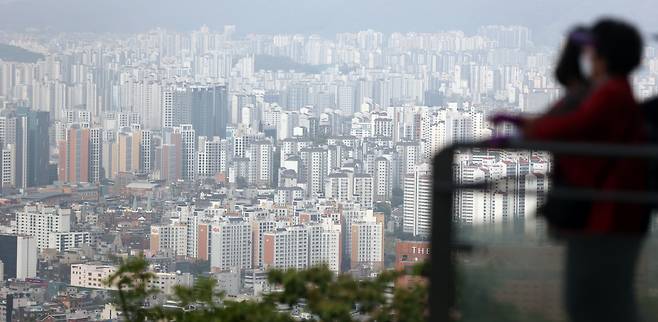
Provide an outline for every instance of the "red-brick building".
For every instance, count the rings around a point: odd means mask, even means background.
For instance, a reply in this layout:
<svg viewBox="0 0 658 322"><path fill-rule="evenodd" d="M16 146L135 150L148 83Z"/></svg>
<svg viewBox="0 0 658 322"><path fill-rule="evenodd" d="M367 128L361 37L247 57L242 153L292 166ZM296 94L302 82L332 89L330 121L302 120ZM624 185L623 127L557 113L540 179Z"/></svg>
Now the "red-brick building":
<svg viewBox="0 0 658 322"><path fill-rule="evenodd" d="M396 251L395 270L404 270L429 259L430 253L430 241L410 241L396 240ZM411 276L406 276L398 280L398 286L404 286L408 285L414 281L422 281L422 278L415 278Z"/></svg>

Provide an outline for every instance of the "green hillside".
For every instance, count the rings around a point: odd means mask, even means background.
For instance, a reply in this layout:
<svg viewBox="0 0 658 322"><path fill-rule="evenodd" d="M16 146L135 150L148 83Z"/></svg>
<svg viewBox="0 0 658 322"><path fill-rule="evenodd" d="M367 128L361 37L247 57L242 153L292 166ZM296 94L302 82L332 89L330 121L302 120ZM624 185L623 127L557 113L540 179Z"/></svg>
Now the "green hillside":
<svg viewBox="0 0 658 322"><path fill-rule="evenodd" d="M0 43L0 60L7 61L20 62L29 63L33 63L43 58L42 54L37 53L18 47L12 45Z"/></svg>

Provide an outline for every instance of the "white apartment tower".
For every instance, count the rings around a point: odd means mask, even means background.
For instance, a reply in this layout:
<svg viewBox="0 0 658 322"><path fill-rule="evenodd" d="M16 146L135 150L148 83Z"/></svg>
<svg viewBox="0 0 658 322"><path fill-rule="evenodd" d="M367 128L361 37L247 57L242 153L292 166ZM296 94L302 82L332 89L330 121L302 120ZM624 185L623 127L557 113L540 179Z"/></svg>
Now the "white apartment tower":
<svg viewBox="0 0 658 322"><path fill-rule="evenodd" d="M18 212L16 216L16 220L14 229L16 234L23 235L32 236L36 238L36 244L39 252L49 247L50 232L70 232L71 226L70 209L62 209L58 207L46 206L48 205L40 204L26 205L23 210Z"/></svg>
<svg viewBox="0 0 658 322"><path fill-rule="evenodd" d="M286 269L303 269L307 268L309 263L308 240L308 230L303 224L279 229L264 234L264 253L263 260L265 268Z"/></svg>
<svg viewBox="0 0 658 322"><path fill-rule="evenodd" d="M249 178L250 183L259 187L270 187L272 182L271 181L273 174L273 145L271 141L267 139L263 139L251 143L249 148L247 157L249 158Z"/></svg>
<svg viewBox="0 0 658 322"><path fill-rule="evenodd" d="M353 196L353 184L352 173L348 173L346 170L342 172L337 172L329 174L326 179L325 188L325 197L333 199L339 202L347 202L351 200Z"/></svg>
<svg viewBox="0 0 658 322"><path fill-rule="evenodd" d="M329 269L335 273L339 273L341 268L341 246L340 242L341 232L341 226L328 219L316 224L310 224L308 227L308 234L309 266L327 265Z"/></svg>
<svg viewBox="0 0 658 322"><path fill-rule="evenodd" d="M372 174L355 174L353 178L353 199L354 203L358 204L364 208L373 208L373 202L374 182Z"/></svg>
<svg viewBox="0 0 658 322"><path fill-rule="evenodd" d="M374 193L373 197L375 201L385 201L390 200L391 196L392 196L393 180L392 162L391 159L384 156L376 157L374 161L373 181L374 189Z"/></svg>
<svg viewBox="0 0 658 322"><path fill-rule="evenodd" d="M401 142L396 145L397 159L397 170L394 174L393 186L395 187L402 188L403 182L406 175L411 174L415 171L416 165L420 159L421 153L420 146L417 141L404 141L406 142Z"/></svg>
<svg viewBox="0 0 658 322"><path fill-rule="evenodd" d="M142 117L144 126L148 129L156 129L162 127L162 104L161 106L162 98L162 89L160 84L156 82L144 82L140 84L141 96L141 103L138 107L137 111Z"/></svg>
<svg viewBox="0 0 658 322"><path fill-rule="evenodd" d="M175 88L164 91L162 95L162 126L166 128L176 127L182 124L191 124L191 104L192 106L191 94L183 87L177 87Z"/></svg>
<svg viewBox="0 0 658 322"><path fill-rule="evenodd" d="M325 185L328 172L328 153L326 148L305 148L301 150L301 156L303 168L301 175L302 179L306 182L307 186L306 194L310 197L320 197L324 195Z"/></svg>
<svg viewBox="0 0 658 322"><path fill-rule="evenodd" d="M381 271L384 267L384 221L383 214L367 215L353 221L351 225L351 238L350 253L351 257L350 268L353 270L363 270L373 272Z"/></svg>
<svg viewBox="0 0 658 322"><path fill-rule="evenodd" d="M153 253L161 253L184 257L188 255L188 225L181 223L173 223L168 225L155 225L151 226L150 243L150 248Z"/></svg>
<svg viewBox="0 0 658 322"><path fill-rule="evenodd" d="M18 279L33 278L37 276L37 245L35 237L31 236L18 235L17 238L16 277Z"/></svg>
<svg viewBox="0 0 658 322"><path fill-rule="evenodd" d="M14 159L13 155L14 151L14 146L9 144L2 148L1 163L2 168L1 169L1 182L2 188L9 187L13 187L15 184L15 174Z"/></svg>
<svg viewBox="0 0 658 322"><path fill-rule="evenodd" d="M55 249L60 252L70 251L70 250L81 247L83 245L92 245L94 241L92 233L88 232L51 232L49 236L49 249Z"/></svg>
<svg viewBox="0 0 658 322"><path fill-rule="evenodd" d="M432 181L428 164L422 164L417 167L416 171L412 174L405 176L404 183L403 216L403 231L414 236L429 236L431 232L431 202L432 194L431 185Z"/></svg>
<svg viewBox="0 0 658 322"><path fill-rule="evenodd" d="M219 173L226 172L227 144L227 140L223 140L218 137L209 138L201 135L198 139L197 166L197 172L200 177L213 177Z"/></svg>
<svg viewBox="0 0 658 322"><path fill-rule="evenodd" d="M252 235L251 226L247 221L242 218L236 217L224 217L218 222L212 224L210 236L210 254L211 270L218 271L223 271L235 268L240 269L248 269L252 267Z"/></svg>

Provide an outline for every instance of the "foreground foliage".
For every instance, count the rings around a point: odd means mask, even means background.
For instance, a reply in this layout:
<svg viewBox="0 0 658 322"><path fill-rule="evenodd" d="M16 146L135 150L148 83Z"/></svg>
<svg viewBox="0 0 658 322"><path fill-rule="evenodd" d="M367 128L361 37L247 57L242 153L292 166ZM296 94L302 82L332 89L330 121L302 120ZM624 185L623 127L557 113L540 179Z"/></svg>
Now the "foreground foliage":
<svg viewBox="0 0 658 322"><path fill-rule="evenodd" d="M217 282L212 278L198 277L193 287L176 287L173 295L169 298L175 305L162 306L157 305L164 295L149 287L149 282L155 275L149 271L149 263L142 256L125 259L117 271L106 282L116 288L114 303L122 313L125 320L133 322L154 321L167 321L188 322L195 321L240 322L247 321L270 322L307 321L330 322L370 321L385 322L418 322L427 320L427 302L428 290L425 282L411 283L407 286L394 286L396 281L404 275L417 279L424 275L429 265L420 265L408 272L385 271L374 279L358 280L349 275L335 275L326 267L317 267L301 271L289 270L274 270L268 273L268 282L276 289L258 301L237 301L228 299L216 290ZM493 291L499 287L500 278L491 273L496 270L489 266L477 268L461 268L457 280L457 308L453 317L455 321L474 322L546 321L541 316L521 312L511 305L500 303L492 297ZM307 313L302 316L293 313Z"/></svg>
<svg viewBox="0 0 658 322"><path fill-rule="evenodd" d="M357 280L348 275L335 276L327 267L317 267L302 271L289 270L285 271L273 270L268 275L269 284L277 287L276 291L266 294L261 301L234 301L226 299L221 293L216 291L216 281L207 277L198 278L193 287L176 287L171 299L176 303L175 307L151 306L149 301L163 294L147 285L154 275L148 271L148 263L144 257L131 257L122 262L120 268L106 282L117 289L114 302L122 312L124 319L131 322L152 321L219 321L223 322L262 321L295 321L290 313L294 308L309 313L304 317L309 321L363 321L402 322L423 321L426 310L427 289L423 283L416 283L409 287L393 287L395 281L402 275L398 272L388 271L373 279ZM418 270L410 274L419 274Z"/></svg>

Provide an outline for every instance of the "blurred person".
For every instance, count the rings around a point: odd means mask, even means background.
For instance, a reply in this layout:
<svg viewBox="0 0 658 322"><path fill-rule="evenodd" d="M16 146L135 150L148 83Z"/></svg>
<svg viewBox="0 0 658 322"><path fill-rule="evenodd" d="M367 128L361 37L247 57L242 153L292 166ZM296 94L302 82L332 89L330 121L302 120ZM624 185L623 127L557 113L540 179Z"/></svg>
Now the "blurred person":
<svg viewBox="0 0 658 322"><path fill-rule="evenodd" d="M591 45L591 35L586 27L582 26L576 26L567 36L564 45L557 62L554 73L555 79L563 88L564 96L549 108L543 117L563 115L573 111L578 108L587 97L591 88L589 79L585 76L581 66L583 57L585 52L585 48ZM554 222L559 217L565 217L568 221L570 216L563 211L564 205L551 199L551 201L543 206L539 211L539 213L551 218ZM497 115L492 118L492 122L496 125L503 123L510 123L520 127L524 124L530 122L530 120L517 115L508 115L503 113ZM553 185L561 186L569 184L562 181L561 168L562 161L560 157L555 157L553 161L553 167L551 171ZM503 137L498 140L506 141L510 138ZM569 208L573 209L579 206L571 204Z"/></svg>
<svg viewBox="0 0 658 322"><path fill-rule="evenodd" d="M564 287L567 313L571 321L628 322L638 321L638 317L634 286L634 276L641 247L649 225L649 208L643 205L608 201L577 201L555 200L550 197L541 213L546 219L552 231L559 232L566 242L565 283ZM642 144L647 142L644 116L633 94L628 75L640 64L643 44L639 32L627 22L611 19L601 19L588 32L577 37L583 46L580 67L590 81L589 95L574 110L558 113L554 110L536 119L513 118L502 120L512 122L521 127L523 137L530 140L616 144ZM560 185L577 188L588 188L606 191L646 191L647 166L644 161L627 158L602 158L567 156L556 158L554 175Z"/></svg>
<svg viewBox="0 0 658 322"><path fill-rule="evenodd" d="M585 46L587 45L591 38L586 28L582 26L577 26L570 32L557 63L555 73L555 78L565 91L564 97L555 104L546 114L549 115L558 115L570 112L577 108L588 95L590 87L589 80L584 75L580 65L581 58L583 54Z"/></svg>

